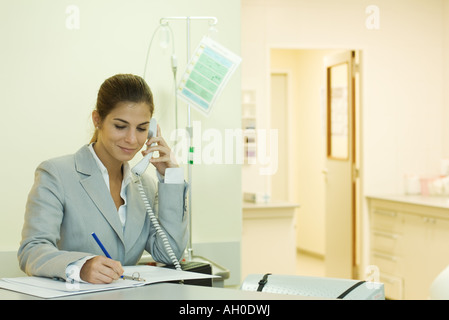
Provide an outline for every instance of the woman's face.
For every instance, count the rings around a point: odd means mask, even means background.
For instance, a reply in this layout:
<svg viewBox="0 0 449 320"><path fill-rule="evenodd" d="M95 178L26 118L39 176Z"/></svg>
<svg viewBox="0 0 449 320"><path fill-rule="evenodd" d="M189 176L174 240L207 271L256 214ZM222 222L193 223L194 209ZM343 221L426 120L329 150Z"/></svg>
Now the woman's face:
<svg viewBox="0 0 449 320"><path fill-rule="evenodd" d="M152 116L148 104L141 102L138 103L125 101L126 102L119 102L116 106L106 117L102 123L96 111L93 111L93 117L94 125L98 126L98 138L95 147L95 151L104 164L108 163L112 163L116 161L122 162L131 160L142 147L146 141L149 127L149 122Z"/></svg>

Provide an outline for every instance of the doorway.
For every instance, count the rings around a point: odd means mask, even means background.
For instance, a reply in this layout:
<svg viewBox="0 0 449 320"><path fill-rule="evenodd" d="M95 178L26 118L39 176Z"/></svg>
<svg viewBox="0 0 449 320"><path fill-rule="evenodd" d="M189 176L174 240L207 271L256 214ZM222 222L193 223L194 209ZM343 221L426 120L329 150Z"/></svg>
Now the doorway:
<svg viewBox="0 0 449 320"><path fill-rule="evenodd" d="M299 252L308 254L325 260L326 276L347 277L356 277L357 271L357 210L357 205L353 205L354 211L350 222L346 220L345 230L351 230L350 242L339 242L347 249L345 254L351 256L343 258L352 262L340 267L340 257L326 252L329 243L334 241L331 237L340 240L341 235L337 232L330 232L330 226L326 224L333 221L327 219L326 198L337 191L333 185L333 191L326 190L328 186L327 151L328 130L327 125L327 87L325 59L346 50L338 49L285 49L271 48L270 54L271 78L281 70L288 75L287 92L288 110L280 112L289 124L289 158L288 163L292 164L288 169L290 201L299 203L300 207L296 213L296 245ZM358 141L359 132L355 130L354 139ZM280 150L285 142L279 138ZM276 126L282 126L278 118ZM275 94L271 87L272 100ZM359 196L355 192L353 201ZM271 110L273 112L274 101L272 101ZM361 89L357 85L357 91ZM278 80L276 86L280 85Z"/></svg>
<svg viewBox="0 0 449 320"><path fill-rule="evenodd" d="M271 127L277 129L278 133L278 141L282 141L284 143L278 143L278 153L281 157L278 156L278 164L276 173L271 176L271 200L277 202L290 201L290 190L289 161L290 147L289 143L290 139L289 131L290 125L288 116L291 112L289 108L288 98L290 89L289 88L289 84L291 81L288 72L272 70L270 82L271 86L271 98L270 119Z"/></svg>

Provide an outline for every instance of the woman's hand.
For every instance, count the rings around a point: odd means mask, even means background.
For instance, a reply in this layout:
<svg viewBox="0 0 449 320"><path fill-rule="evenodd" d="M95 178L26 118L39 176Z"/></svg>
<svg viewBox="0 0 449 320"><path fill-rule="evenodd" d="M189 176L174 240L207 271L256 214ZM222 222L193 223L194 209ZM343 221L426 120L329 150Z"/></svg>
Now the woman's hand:
<svg viewBox="0 0 449 320"><path fill-rule="evenodd" d="M99 284L109 283L120 278L124 271L122 267L120 262L111 259L103 256L96 256L86 261L80 271L80 277L81 279L90 283Z"/></svg>
<svg viewBox="0 0 449 320"><path fill-rule="evenodd" d="M146 150L142 151L142 155L144 156L151 152L159 151L159 157L155 158L154 156L149 160L156 168L161 175L165 177L165 168L174 168L179 167L174 156L172 153L170 148L164 139L161 135L161 131L159 125L157 125L157 135L152 137L146 142L147 148ZM150 145L156 143L155 147Z"/></svg>

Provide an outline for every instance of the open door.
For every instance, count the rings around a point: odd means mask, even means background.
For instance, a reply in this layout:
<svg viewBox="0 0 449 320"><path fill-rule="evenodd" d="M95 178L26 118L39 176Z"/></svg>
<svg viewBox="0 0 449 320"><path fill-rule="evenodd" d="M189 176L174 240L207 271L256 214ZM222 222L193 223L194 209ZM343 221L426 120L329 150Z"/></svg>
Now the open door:
<svg viewBox="0 0 449 320"><path fill-rule="evenodd" d="M355 51L344 51L344 52L325 57L326 80L327 86L326 94L327 110L326 168L322 171L325 173L326 225L325 258L326 276L342 278L354 278L355 274L356 256L356 208L355 204L356 198L356 171L355 97Z"/></svg>

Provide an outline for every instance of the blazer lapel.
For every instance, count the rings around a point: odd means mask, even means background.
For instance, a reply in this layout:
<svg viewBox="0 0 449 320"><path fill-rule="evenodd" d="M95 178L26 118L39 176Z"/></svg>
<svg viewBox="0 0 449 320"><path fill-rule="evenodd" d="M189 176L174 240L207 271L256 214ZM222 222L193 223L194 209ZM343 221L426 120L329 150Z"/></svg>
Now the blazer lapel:
<svg viewBox="0 0 449 320"><path fill-rule="evenodd" d="M117 213L117 210L99 169L90 151L86 145L75 154L75 164L76 170L84 175L80 180L80 182L86 192L95 204L101 213L115 231L122 242L124 242L122 226Z"/></svg>

